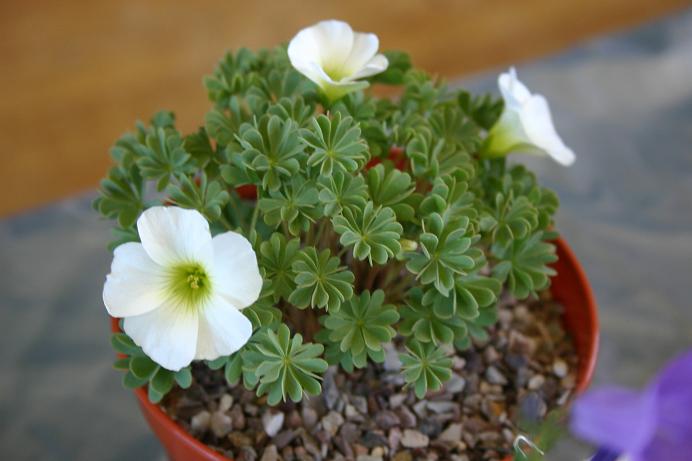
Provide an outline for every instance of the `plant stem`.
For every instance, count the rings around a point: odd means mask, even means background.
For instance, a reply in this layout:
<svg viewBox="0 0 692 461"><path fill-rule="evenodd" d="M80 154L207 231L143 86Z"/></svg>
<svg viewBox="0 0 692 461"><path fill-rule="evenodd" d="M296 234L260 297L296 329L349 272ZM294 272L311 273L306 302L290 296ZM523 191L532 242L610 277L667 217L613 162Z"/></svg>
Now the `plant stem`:
<svg viewBox="0 0 692 461"><path fill-rule="evenodd" d="M389 296L393 299L399 299L395 295L403 299L406 292L411 286L413 281L413 274L407 273L403 274L399 273L400 278L393 286L389 287L386 291Z"/></svg>
<svg viewBox="0 0 692 461"><path fill-rule="evenodd" d="M337 256L341 259L347 252L348 252L349 248L345 246L343 247L342 247Z"/></svg>
<svg viewBox="0 0 692 461"><path fill-rule="evenodd" d="M224 226L227 230L233 230L234 228L230 222L229 222L227 217L222 212L219 219Z"/></svg>
<svg viewBox="0 0 692 461"><path fill-rule="evenodd" d="M241 212L235 196L235 192L231 191L229 194L229 199L228 204L232 211L234 216L238 222L241 228L245 226L242 218L243 216ZM222 221L224 224L228 224L226 217L222 215ZM229 230L234 228L233 227L229 227Z"/></svg>
<svg viewBox="0 0 692 461"><path fill-rule="evenodd" d="M385 266L385 274L381 282L380 287L384 289L388 288L390 283L394 280L396 276L401 274L401 269L402 269L401 265L398 261L394 262L387 266Z"/></svg>
<svg viewBox="0 0 692 461"><path fill-rule="evenodd" d="M375 279L380 272L382 266L371 266L368 272L364 287L367 290L372 292Z"/></svg>
<svg viewBox="0 0 692 461"><path fill-rule="evenodd" d="M317 234L314 239L313 241L316 246L318 246L321 242L325 229L327 225L327 221L323 220L321 220L318 227Z"/></svg>
<svg viewBox="0 0 692 461"><path fill-rule="evenodd" d="M259 213L259 207L257 203L255 203L255 205L251 219L250 225L248 230L250 231L255 230L256 225Z"/></svg>
<svg viewBox="0 0 692 461"><path fill-rule="evenodd" d="M312 223L314 224L310 225L304 240L305 245L314 245L314 238L313 240L315 226L319 225L316 223Z"/></svg>

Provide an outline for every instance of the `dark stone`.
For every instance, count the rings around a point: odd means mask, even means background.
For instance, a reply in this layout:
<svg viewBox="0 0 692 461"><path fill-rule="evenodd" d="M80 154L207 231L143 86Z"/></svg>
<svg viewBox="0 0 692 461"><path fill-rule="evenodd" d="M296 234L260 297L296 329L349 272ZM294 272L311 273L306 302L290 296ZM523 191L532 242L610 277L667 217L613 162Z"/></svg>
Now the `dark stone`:
<svg viewBox="0 0 692 461"><path fill-rule="evenodd" d="M382 432L378 431L367 431L364 435L361 440L362 445L366 447L371 449L379 446L381 447L388 446L388 441Z"/></svg>
<svg viewBox="0 0 692 461"><path fill-rule="evenodd" d="M518 400L519 407L518 411L520 420L523 420L529 422L537 423L541 421L547 412L547 405L541 396L536 392L528 392Z"/></svg>
<svg viewBox="0 0 692 461"><path fill-rule="evenodd" d="M422 433L426 435L431 438L435 438L441 433L442 429L442 424L438 421L431 418L426 419L422 420L419 426L418 430Z"/></svg>
<svg viewBox="0 0 692 461"><path fill-rule="evenodd" d="M388 410L383 410L376 414L375 418L375 422L377 426L384 430L388 430L393 427L400 425L400 420L396 413L392 411Z"/></svg>

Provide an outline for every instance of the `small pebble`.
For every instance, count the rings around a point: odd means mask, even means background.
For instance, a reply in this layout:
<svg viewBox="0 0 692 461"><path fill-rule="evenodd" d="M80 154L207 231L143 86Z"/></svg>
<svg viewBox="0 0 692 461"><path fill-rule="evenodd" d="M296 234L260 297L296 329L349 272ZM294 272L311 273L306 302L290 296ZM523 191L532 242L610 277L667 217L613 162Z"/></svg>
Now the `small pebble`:
<svg viewBox="0 0 692 461"><path fill-rule="evenodd" d="M372 430L371 432L370 430L365 433L360 442L366 447L371 449L378 446L385 446L388 442L382 431Z"/></svg>
<svg viewBox="0 0 692 461"><path fill-rule="evenodd" d="M389 402L391 408L396 408L402 405L405 401L408 395L404 394L395 394L391 396L390 395Z"/></svg>
<svg viewBox="0 0 692 461"><path fill-rule="evenodd" d="M335 382L334 376L335 372L334 367L330 367L325 374L323 379L322 388L322 395L325 403L328 409L332 410L336 408L340 399L341 394Z"/></svg>
<svg viewBox="0 0 692 461"><path fill-rule="evenodd" d="M293 410L288 414L287 423L286 421L287 426L296 429L302 426L303 422L303 421L300 415L297 410Z"/></svg>
<svg viewBox="0 0 692 461"><path fill-rule="evenodd" d="M252 440L249 436L244 433L240 432L231 432L228 436L228 438L234 446L240 448L250 446L252 445Z"/></svg>
<svg viewBox="0 0 692 461"><path fill-rule="evenodd" d="M380 412L375 415L375 424L382 429L387 430L400 424L400 420L396 413L388 410L385 410Z"/></svg>
<svg viewBox="0 0 692 461"><path fill-rule="evenodd" d="M354 452L355 452L357 456L363 455L367 455L370 453L369 452L368 448L360 444L356 443L353 446Z"/></svg>
<svg viewBox="0 0 692 461"><path fill-rule="evenodd" d="M228 415L231 417L233 428L234 430L239 431L245 429L246 425L246 420L245 415L242 409L239 405L234 405Z"/></svg>
<svg viewBox="0 0 692 461"><path fill-rule="evenodd" d="M296 437L297 431L290 430L281 431L277 436L273 438L273 442L277 447L278 449L282 449L291 443Z"/></svg>
<svg viewBox="0 0 692 461"><path fill-rule="evenodd" d="M438 440L452 444L456 444L457 442L461 441L463 430L462 424L456 423L452 424L446 429L438 436Z"/></svg>
<svg viewBox="0 0 692 461"><path fill-rule="evenodd" d="M413 410L416 414L417 415L422 418L427 416L427 406L428 402L425 400L420 400L413 405Z"/></svg>
<svg viewBox="0 0 692 461"><path fill-rule="evenodd" d="M501 358L501 356L493 346L489 346L485 348L483 355L484 359L487 364L491 364L497 361Z"/></svg>
<svg viewBox="0 0 692 461"><path fill-rule="evenodd" d="M564 360L560 359L556 359L553 364L552 369L553 369L553 373L559 378L563 378L567 375L568 371L568 366L566 362Z"/></svg>
<svg viewBox="0 0 692 461"><path fill-rule="evenodd" d="M402 433L399 428L393 428L389 431L388 440L388 445L391 451L391 452L395 452L399 447L401 441Z"/></svg>
<svg viewBox="0 0 692 461"><path fill-rule="evenodd" d="M385 371L392 372L397 372L401 370L402 366L401 361L399 357L399 352L393 347L391 343L389 343L384 346L385 358L383 365Z"/></svg>
<svg viewBox="0 0 692 461"><path fill-rule="evenodd" d="M278 461L279 459L279 455L277 447L274 445L268 445L264 450L264 451L261 458L260 457L260 461Z"/></svg>
<svg viewBox="0 0 692 461"><path fill-rule="evenodd" d="M466 360L462 357L454 355L452 359L452 368L456 371L460 371L464 369L466 364Z"/></svg>
<svg viewBox="0 0 692 461"><path fill-rule="evenodd" d="M402 406L397 409L397 414L399 417L401 424L402 428L411 428L416 427L417 423L417 419L414 413L406 406Z"/></svg>
<svg viewBox="0 0 692 461"><path fill-rule="evenodd" d="M515 438L515 434L511 430L507 428L503 428L502 430L502 434L504 438L507 443L513 443Z"/></svg>
<svg viewBox="0 0 692 461"><path fill-rule="evenodd" d="M266 433L270 438L276 436L282 428L284 421L285 417L284 413L280 412L276 412L266 411L262 416L262 422L264 429Z"/></svg>
<svg viewBox="0 0 692 461"><path fill-rule="evenodd" d="M392 459L394 461L412 461L412 458L413 459L411 454L408 450L404 450L397 453L395 455Z"/></svg>
<svg viewBox="0 0 692 461"><path fill-rule="evenodd" d="M519 399L519 410L520 418L528 422L540 422L547 412L547 406L545 402L539 394L535 392L529 392Z"/></svg>
<svg viewBox="0 0 692 461"><path fill-rule="evenodd" d="M305 427L310 428L314 427L318 421L318 415L316 411L311 407L303 406L301 414Z"/></svg>
<svg viewBox="0 0 692 461"><path fill-rule="evenodd" d="M419 431L410 429L406 429L403 433L401 443L404 447L411 448L423 448L428 446L429 442L429 437Z"/></svg>
<svg viewBox="0 0 692 461"><path fill-rule="evenodd" d="M258 456L256 451L253 447L247 446L242 448L241 447L239 456L237 457L237 461L256 461Z"/></svg>
<svg viewBox="0 0 692 461"><path fill-rule="evenodd" d="M345 416L347 420L352 421L356 421L361 422L364 420L363 416L359 413L353 405L349 404L347 404L345 408Z"/></svg>
<svg viewBox="0 0 692 461"><path fill-rule="evenodd" d="M361 396L351 396L350 401L351 404L355 407L358 412L364 415L368 413L368 404L367 399Z"/></svg>
<svg viewBox="0 0 692 461"><path fill-rule="evenodd" d="M506 377L494 366L491 366L487 368L485 376L488 381L493 384L504 385L508 382Z"/></svg>
<svg viewBox="0 0 692 461"><path fill-rule="evenodd" d="M212 414L210 420L210 426L215 436L220 438L226 436L233 429L231 417L224 413L216 411Z"/></svg>
<svg viewBox="0 0 692 461"><path fill-rule="evenodd" d="M545 378L542 374L538 374L533 376L529 379L528 386L529 390L537 390L541 388L544 384L545 382Z"/></svg>
<svg viewBox="0 0 692 461"><path fill-rule="evenodd" d="M221 398L219 405L219 410L220 412L224 412L228 411L231 407L233 403L234 400L232 396L228 394L224 394Z"/></svg>
<svg viewBox="0 0 692 461"><path fill-rule="evenodd" d="M345 423L341 428L340 433L346 442L350 444L354 442L360 438L360 431L356 425L352 423Z"/></svg>
<svg viewBox="0 0 692 461"><path fill-rule="evenodd" d="M447 393L454 394L459 393L463 391L466 385L466 380L454 372L450 379L445 383L444 387Z"/></svg>
<svg viewBox="0 0 692 461"><path fill-rule="evenodd" d="M373 448L370 454L373 458L377 459L382 460L385 454L385 450L384 447L379 446L374 448Z"/></svg>
<svg viewBox="0 0 692 461"><path fill-rule="evenodd" d="M431 411L438 414L448 413L452 412L458 408L458 403L453 402L449 401L432 401L427 403L427 408Z"/></svg>
<svg viewBox="0 0 692 461"><path fill-rule="evenodd" d="M344 418L341 414L334 411L330 411L322 420L321 422L324 429L333 436L336 435L338 430L344 422Z"/></svg>
<svg viewBox="0 0 692 461"><path fill-rule="evenodd" d="M419 426L419 432L427 436L432 438L437 437L442 430L442 423L436 419L429 418L422 420Z"/></svg>
<svg viewBox="0 0 692 461"><path fill-rule="evenodd" d="M210 424L211 415L207 410L203 410L192 417L191 422L191 428L193 432L199 433L203 433L209 428Z"/></svg>

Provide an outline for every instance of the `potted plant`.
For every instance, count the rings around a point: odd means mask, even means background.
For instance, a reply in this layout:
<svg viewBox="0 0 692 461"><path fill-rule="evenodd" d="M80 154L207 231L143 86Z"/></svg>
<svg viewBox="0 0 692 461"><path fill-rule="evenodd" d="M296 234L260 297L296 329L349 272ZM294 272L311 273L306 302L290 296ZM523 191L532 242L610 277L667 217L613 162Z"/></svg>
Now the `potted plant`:
<svg viewBox="0 0 692 461"><path fill-rule="evenodd" d="M507 163L507 153L518 151L547 155L567 166L575 157L555 132L545 98L530 93L512 70L499 78L502 100L447 88L443 82L411 66L406 53L379 53L376 35L353 32L348 23L327 20L299 32L288 45L255 53L244 49L226 55L205 82L213 106L198 132L179 134L172 112L161 112L117 141L111 152L116 164L103 182L94 208L116 221L113 263L102 294L115 329L112 340L126 387L134 388L145 415L172 459L302 460L335 459L415 459L486 460L507 457L524 420L540 421L550 409L564 407L590 380L598 340L595 307L587 281L567 245L559 239L552 220L559 200L524 167ZM401 88L398 99L377 98L367 88L378 83Z"/></svg>

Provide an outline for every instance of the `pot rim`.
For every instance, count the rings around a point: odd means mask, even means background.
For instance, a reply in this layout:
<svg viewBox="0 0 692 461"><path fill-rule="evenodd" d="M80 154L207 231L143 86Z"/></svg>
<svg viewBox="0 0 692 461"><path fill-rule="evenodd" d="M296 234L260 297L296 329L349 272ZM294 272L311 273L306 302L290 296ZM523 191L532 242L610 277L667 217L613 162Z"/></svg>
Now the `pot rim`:
<svg viewBox="0 0 692 461"><path fill-rule="evenodd" d="M582 288L586 303L585 309L588 314L589 324L593 332L592 339L588 344L588 349L584 357L579 357L580 376L575 387L577 393L581 393L587 389L593 377L596 367L600 341L600 326L598 314L598 308L594 293L585 271L571 248L562 237L558 237L555 241L557 248L557 252L561 254L561 259L569 263L575 273L578 284Z"/></svg>

